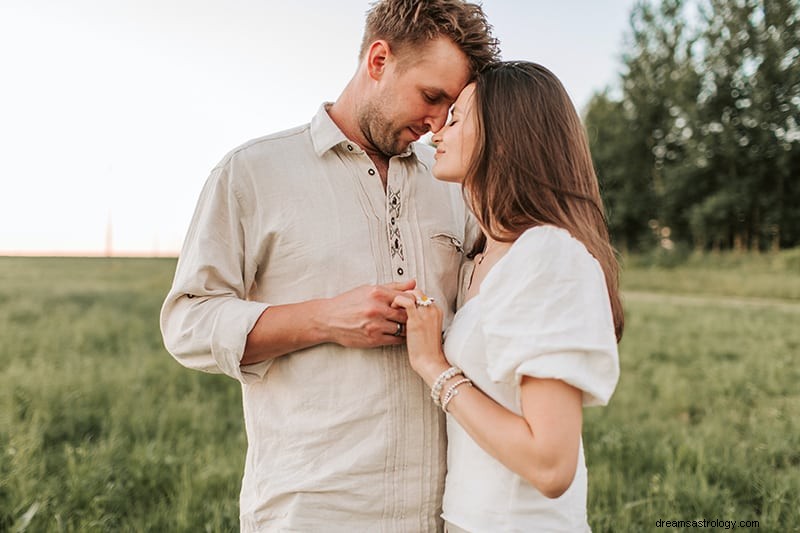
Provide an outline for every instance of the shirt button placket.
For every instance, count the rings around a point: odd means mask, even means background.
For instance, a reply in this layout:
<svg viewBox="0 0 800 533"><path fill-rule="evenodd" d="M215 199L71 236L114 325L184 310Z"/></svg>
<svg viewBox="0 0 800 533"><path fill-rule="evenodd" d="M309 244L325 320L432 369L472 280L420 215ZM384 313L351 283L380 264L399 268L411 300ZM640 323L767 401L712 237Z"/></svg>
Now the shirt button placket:
<svg viewBox="0 0 800 533"><path fill-rule="evenodd" d="M387 230L389 239L390 251L394 273L398 277L403 278L405 274L405 252L401 234L399 230L399 220L401 211L402 203L400 195L400 190L394 190L391 185L387 185L387 216L388 221Z"/></svg>

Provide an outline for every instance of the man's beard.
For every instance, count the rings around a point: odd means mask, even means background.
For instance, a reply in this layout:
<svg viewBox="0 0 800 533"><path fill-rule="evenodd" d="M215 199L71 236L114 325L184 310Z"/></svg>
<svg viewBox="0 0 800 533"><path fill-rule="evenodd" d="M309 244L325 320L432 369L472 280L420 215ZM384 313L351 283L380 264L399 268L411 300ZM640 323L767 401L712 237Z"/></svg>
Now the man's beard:
<svg viewBox="0 0 800 533"><path fill-rule="evenodd" d="M379 102L373 101L367 103L361 108L358 118L358 123L362 133L374 148L382 154L388 157L400 154L406 151L410 143L399 138L405 128L397 129L383 113Z"/></svg>

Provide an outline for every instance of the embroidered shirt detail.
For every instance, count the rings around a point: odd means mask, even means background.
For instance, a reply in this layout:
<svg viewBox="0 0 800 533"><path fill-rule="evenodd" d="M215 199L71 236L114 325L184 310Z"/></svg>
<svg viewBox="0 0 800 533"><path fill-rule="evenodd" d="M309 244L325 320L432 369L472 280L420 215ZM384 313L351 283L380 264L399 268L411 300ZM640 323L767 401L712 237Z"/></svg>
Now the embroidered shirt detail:
<svg viewBox="0 0 800 533"><path fill-rule="evenodd" d="M400 190L393 190L391 186L387 184L387 197L389 216L390 222L387 227L390 246L390 253L392 258L399 256L400 260L404 261L404 250L401 235L396 221L399 221L402 203L401 201Z"/></svg>

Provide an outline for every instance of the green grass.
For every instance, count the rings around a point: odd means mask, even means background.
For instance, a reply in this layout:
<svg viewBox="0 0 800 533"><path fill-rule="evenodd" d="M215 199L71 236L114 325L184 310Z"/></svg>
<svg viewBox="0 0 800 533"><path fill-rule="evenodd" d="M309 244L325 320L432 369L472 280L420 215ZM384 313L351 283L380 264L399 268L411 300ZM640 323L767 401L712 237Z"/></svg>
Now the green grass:
<svg viewBox="0 0 800 533"><path fill-rule="evenodd" d="M623 273L622 280L624 288L631 291L645 291L690 294L721 295L741 297L774 298L800 302L800 247L778 253L752 255L735 253L681 256L664 251L656 252L643 256L623 257Z"/></svg>
<svg viewBox="0 0 800 533"><path fill-rule="evenodd" d="M239 385L231 379L184 370L162 349L157 314L174 272L174 259L100 259L0 258L0 479L0 531L237 531L238 495L245 451ZM656 531L655 520L700 519L759 520L761 531L800 531L800 364L800 306L785 305L800 297L800 269L780 256L743 257L695 258L683 266L664 268L628 257L622 279L625 291L709 295L707 300L685 305L678 300L626 299L627 326L621 347L622 379L609 407L586 410L585 443L590 482L589 517L594 531ZM784 305L738 306L716 295L783 299Z"/></svg>
<svg viewBox="0 0 800 533"><path fill-rule="evenodd" d="M27 531L232 531L238 528L237 501L245 446L238 384L234 381L182 369L162 348L158 326L158 311L174 269L174 260L37 259L1 258L0 263L0 421L0 531L13 530L28 524Z"/></svg>
<svg viewBox="0 0 800 533"><path fill-rule="evenodd" d="M726 308L713 305L685 307L652 303L638 303L628 306L627 332L621 347L622 373L620 384L609 408L587 410L585 436L590 482L590 518L595 531L652 531L656 519L718 519L757 520L765 531L789 531L800 526L800 429L796 420L800 407L800 366L796 363L800 344L800 305L796 312Z"/></svg>

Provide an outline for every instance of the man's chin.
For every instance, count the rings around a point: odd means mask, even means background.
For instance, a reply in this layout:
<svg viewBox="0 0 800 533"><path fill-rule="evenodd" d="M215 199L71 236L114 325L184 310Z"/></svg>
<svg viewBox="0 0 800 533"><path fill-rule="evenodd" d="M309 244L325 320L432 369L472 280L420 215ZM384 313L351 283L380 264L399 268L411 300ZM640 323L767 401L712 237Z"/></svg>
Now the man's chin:
<svg viewBox="0 0 800 533"><path fill-rule="evenodd" d="M383 146L376 146L385 156L390 157L405 153L413 141L414 142L419 138L415 133L412 137L410 129L406 128L393 137L391 144L386 142Z"/></svg>
<svg viewBox="0 0 800 533"><path fill-rule="evenodd" d="M413 141L397 140L391 148L389 152L385 152L389 157L394 156L402 154L406 152Z"/></svg>

